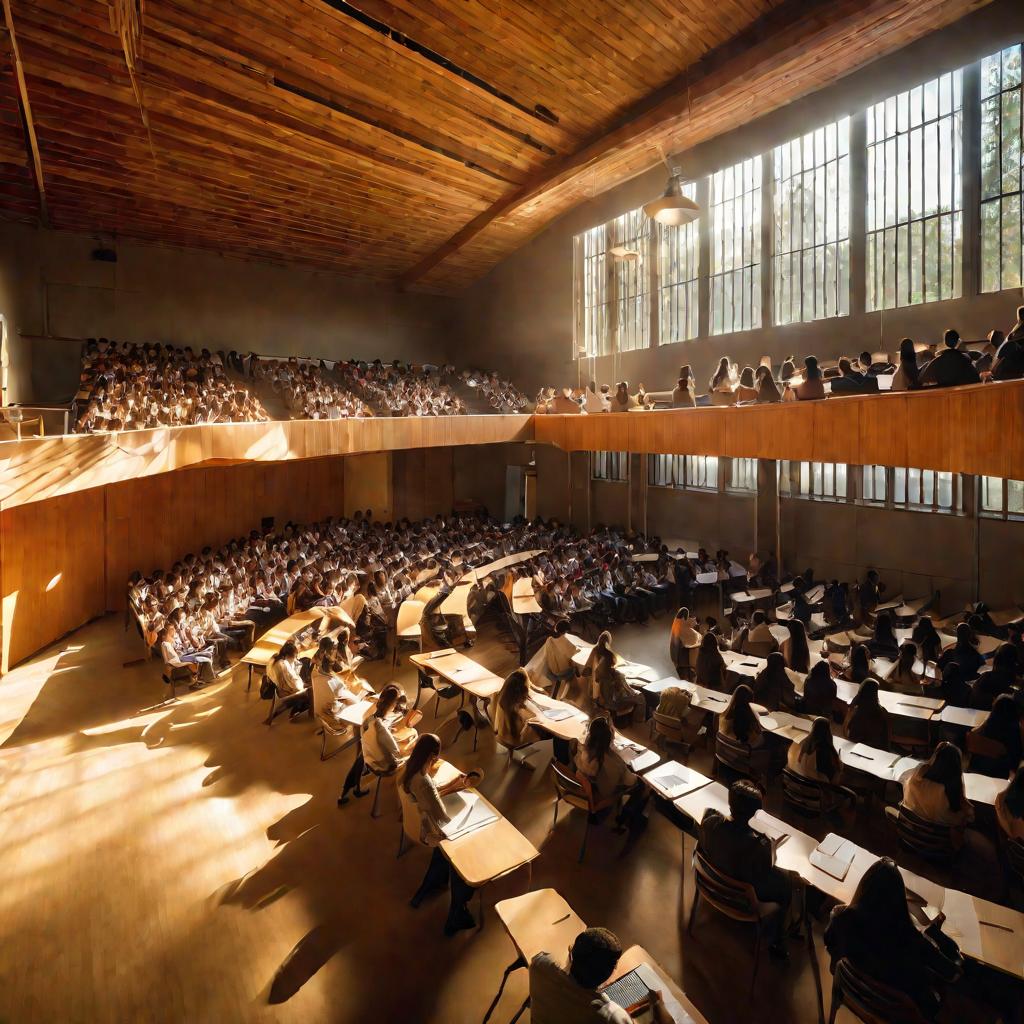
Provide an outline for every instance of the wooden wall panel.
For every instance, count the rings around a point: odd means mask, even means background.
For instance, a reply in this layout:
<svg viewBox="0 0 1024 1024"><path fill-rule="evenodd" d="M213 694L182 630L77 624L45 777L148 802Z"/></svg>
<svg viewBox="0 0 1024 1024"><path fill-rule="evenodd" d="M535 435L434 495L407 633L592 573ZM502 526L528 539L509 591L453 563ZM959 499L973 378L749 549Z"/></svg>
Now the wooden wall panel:
<svg viewBox="0 0 1024 1024"><path fill-rule="evenodd" d="M411 451L395 452L392 457L393 472L394 514L396 518L407 517L413 520L435 515L451 513L454 503L454 469L452 448L425 448Z"/></svg>
<svg viewBox="0 0 1024 1024"><path fill-rule="evenodd" d="M102 490L90 490L58 498L43 504L6 510L0 513L0 559L2 563L2 671L105 611L103 546L104 498Z"/></svg>

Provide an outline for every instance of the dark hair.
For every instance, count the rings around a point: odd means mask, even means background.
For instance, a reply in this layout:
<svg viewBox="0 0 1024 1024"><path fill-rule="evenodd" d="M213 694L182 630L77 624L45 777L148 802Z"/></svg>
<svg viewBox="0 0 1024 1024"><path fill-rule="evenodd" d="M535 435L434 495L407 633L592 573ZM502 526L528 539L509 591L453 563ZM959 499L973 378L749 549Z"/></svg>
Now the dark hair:
<svg viewBox="0 0 1024 1024"><path fill-rule="evenodd" d="M805 367L804 374L805 380L820 379L821 373L818 364L818 359L814 356L807 356L804 361Z"/></svg>
<svg viewBox="0 0 1024 1024"><path fill-rule="evenodd" d="M875 709L880 708L878 679L869 677L862 681L856 693L850 703L850 708L858 708Z"/></svg>
<svg viewBox="0 0 1024 1024"><path fill-rule="evenodd" d="M517 668L505 680L499 693L498 702L505 714L509 715L525 702L529 694L529 678L524 668Z"/></svg>
<svg viewBox="0 0 1024 1024"><path fill-rule="evenodd" d="M1020 818L1024 817L1024 762L1020 762L1003 795L1004 805L1013 817Z"/></svg>
<svg viewBox="0 0 1024 1024"><path fill-rule="evenodd" d="M420 736L416 742L406 764L402 785L406 793L410 792L410 782L415 775L423 772L428 763L441 752L441 741L436 734L427 733Z"/></svg>
<svg viewBox="0 0 1024 1024"><path fill-rule="evenodd" d="M912 640L921 647L922 658L927 661L933 661L937 659L941 649L941 640L930 616L924 615L915 624L911 636Z"/></svg>
<svg viewBox="0 0 1024 1024"><path fill-rule="evenodd" d="M816 770L827 778L833 778L840 766L839 757L835 749L830 723L828 719L818 716L813 722L807 737L801 742L800 751L801 758L810 753L815 753Z"/></svg>
<svg viewBox="0 0 1024 1024"><path fill-rule="evenodd" d="M993 703L988 717L979 729L980 733L1001 742L1004 737L1019 735L1021 711L1012 695L1004 693L998 696Z"/></svg>
<svg viewBox="0 0 1024 1024"><path fill-rule="evenodd" d="M802 621L798 619L790 619L786 623L790 636L789 654L790 658L790 668L796 671L805 673L809 671L810 655L807 639L806 630Z"/></svg>
<svg viewBox="0 0 1024 1024"><path fill-rule="evenodd" d="M942 784L950 807L953 811L959 811L964 801L964 785L962 769L962 757L958 748L948 741L939 742L931 757L920 770L924 779Z"/></svg>
<svg viewBox="0 0 1024 1024"><path fill-rule="evenodd" d="M954 329L949 329L944 332L943 341L946 347L950 349L955 349L961 340L958 332Z"/></svg>
<svg viewBox="0 0 1024 1024"><path fill-rule="evenodd" d="M597 761L599 765L603 764L604 758L610 748L612 740L612 729L609 719L603 715L599 715L590 720L588 725L583 745L589 757Z"/></svg>
<svg viewBox="0 0 1024 1024"><path fill-rule="evenodd" d="M880 935L885 934L891 941L910 940L916 930L909 912L904 881L898 867L891 858L883 857L870 866L861 879L847 909L864 918L870 934Z"/></svg>
<svg viewBox="0 0 1024 1024"><path fill-rule="evenodd" d="M385 686L379 694L377 705L374 712L374 717L379 718L383 718L393 707L400 699L402 695L402 690L397 684L392 683Z"/></svg>
<svg viewBox="0 0 1024 1024"><path fill-rule="evenodd" d="M760 789L751 779L739 779L730 786L728 799L730 816L733 821L746 825L757 812L763 808L763 795Z"/></svg>
<svg viewBox="0 0 1024 1024"><path fill-rule="evenodd" d="M603 928L588 928L577 936L572 946L569 973L583 988L595 989L610 977L617 965L622 953L622 946L613 932Z"/></svg>
<svg viewBox="0 0 1024 1024"><path fill-rule="evenodd" d="M757 729L759 723L756 714L751 707L753 700L753 690L746 684L740 684L736 689L724 714L725 719L731 719L734 734L741 743L748 743L752 733Z"/></svg>
<svg viewBox="0 0 1024 1024"><path fill-rule="evenodd" d="M900 341L899 354L899 364L909 384L915 386L919 384L920 370L917 361L917 354L913 339L905 338Z"/></svg>
<svg viewBox="0 0 1024 1024"><path fill-rule="evenodd" d="M284 643L277 654L273 659L275 662L282 659L291 658L295 656L298 651L294 642L290 640Z"/></svg>
<svg viewBox="0 0 1024 1024"><path fill-rule="evenodd" d="M884 610L878 613L874 626L874 634L873 638L875 642L888 647L897 648L898 644L893 627L893 617L888 611Z"/></svg>
<svg viewBox="0 0 1024 1024"><path fill-rule="evenodd" d="M913 667L917 658L917 650L915 644L911 641L905 641L899 648L896 666L898 671L908 671L913 672Z"/></svg>
<svg viewBox="0 0 1024 1024"><path fill-rule="evenodd" d="M851 652L849 670L853 681L859 683L870 674L870 653L868 647L862 643L854 646Z"/></svg>

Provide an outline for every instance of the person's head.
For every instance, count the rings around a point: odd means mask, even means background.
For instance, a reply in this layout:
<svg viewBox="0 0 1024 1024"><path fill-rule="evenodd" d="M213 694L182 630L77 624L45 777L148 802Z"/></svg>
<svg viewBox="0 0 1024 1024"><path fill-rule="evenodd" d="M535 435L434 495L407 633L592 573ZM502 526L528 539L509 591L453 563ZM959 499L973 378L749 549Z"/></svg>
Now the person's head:
<svg viewBox="0 0 1024 1024"><path fill-rule="evenodd" d="M956 349L960 342L960 334L954 329L949 329L944 332L943 339L944 346L948 349Z"/></svg>
<svg viewBox="0 0 1024 1024"><path fill-rule="evenodd" d="M797 660L794 656L798 654L809 653L806 631L804 624L800 619L792 618L785 623L790 635L790 640L791 660Z"/></svg>
<svg viewBox="0 0 1024 1024"><path fill-rule="evenodd" d="M570 950L569 975L584 989L596 989L610 977L617 966L622 953L622 946L613 932L603 928L588 928L577 936Z"/></svg>
<svg viewBox="0 0 1024 1024"><path fill-rule="evenodd" d="M703 637L700 644L700 654L707 655L712 653L719 654L716 637L709 630Z"/></svg>
<svg viewBox="0 0 1024 1024"><path fill-rule="evenodd" d="M866 369L872 365L873 361L871 353L866 350L860 353L858 357L858 361L863 368Z"/></svg>
<svg viewBox="0 0 1024 1024"><path fill-rule="evenodd" d="M929 760L922 766L923 778L943 785L951 810L958 811L964 802L964 789L962 769L962 758L960 750L950 742L944 741L939 743Z"/></svg>
<svg viewBox="0 0 1024 1024"><path fill-rule="evenodd" d="M289 640L282 645L279 654L279 658L283 660L293 659L297 653L297 649L295 643Z"/></svg>
<svg viewBox="0 0 1024 1024"><path fill-rule="evenodd" d="M776 651L768 654L766 661L765 670L768 678L785 680L786 676L786 665L784 657L781 653Z"/></svg>
<svg viewBox="0 0 1024 1024"><path fill-rule="evenodd" d="M916 364L916 349L913 340L908 337L906 337L901 340L899 347L900 362L912 363Z"/></svg>
<svg viewBox="0 0 1024 1024"><path fill-rule="evenodd" d="M408 793L411 780L418 774L422 774L430 770L441 754L441 742L438 735L427 733L420 736L417 740L406 763L403 787Z"/></svg>
<svg viewBox="0 0 1024 1024"><path fill-rule="evenodd" d="M519 668L512 672L503 683L499 698L499 703L505 712L509 713L523 705L529 696L529 681L525 669Z"/></svg>
<svg viewBox="0 0 1024 1024"><path fill-rule="evenodd" d="M374 713L376 718L383 718L391 712L402 696L402 690L397 684L392 683L385 686L379 694L377 706Z"/></svg>
<svg viewBox="0 0 1024 1024"><path fill-rule="evenodd" d="M740 375L739 382L740 386L746 388L754 388L755 384L754 377L754 370L749 366L745 366Z"/></svg>
<svg viewBox="0 0 1024 1024"><path fill-rule="evenodd" d="M855 696L851 702L851 706L863 709L876 709L880 708L878 681L871 676L862 681Z"/></svg>
<svg viewBox="0 0 1024 1024"><path fill-rule="evenodd" d="M1016 733L1020 729L1021 712L1013 696L1005 693L998 696L993 703L989 716L981 728L981 732L985 735L997 738Z"/></svg>
<svg viewBox="0 0 1024 1024"><path fill-rule="evenodd" d="M851 650L850 663L851 674L861 676L861 678L870 672L870 655L869 648L864 644L858 644Z"/></svg>
<svg viewBox="0 0 1024 1024"><path fill-rule="evenodd" d="M677 612L674 619L685 621L689 620L690 616L689 609L686 607L681 607Z"/></svg>
<svg viewBox="0 0 1024 1024"><path fill-rule="evenodd" d="M742 779L735 782L730 786L728 799L730 818L738 824L747 825L755 814L763 808L763 795L756 783L748 779Z"/></svg>
<svg viewBox="0 0 1024 1024"><path fill-rule="evenodd" d="M972 646L973 636L973 632L970 625L966 622L960 622L956 628L956 641L958 647L967 647Z"/></svg>
<svg viewBox="0 0 1024 1024"><path fill-rule="evenodd" d="M807 356L804 360L804 376L805 380L813 380L820 379L821 373L816 356Z"/></svg>
<svg viewBox="0 0 1024 1024"><path fill-rule="evenodd" d="M893 620L891 615L886 609L877 614L874 630L876 640L887 642L892 642L896 639L893 629Z"/></svg>
<svg viewBox="0 0 1024 1024"><path fill-rule="evenodd" d="M909 914L905 885L898 867L891 858L883 857L874 863L861 878L849 907L872 924L874 933L898 936L909 932L914 926Z"/></svg>
<svg viewBox="0 0 1024 1024"><path fill-rule="evenodd" d="M681 386L686 387L689 381L693 379L694 375L690 364L685 364L680 368L679 375Z"/></svg>
<svg viewBox="0 0 1024 1024"><path fill-rule="evenodd" d="M840 371L843 376L849 376L853 371L852 364L849 358L845 357L841 357L838 361L838 366Z"/></svg>
<svg viewBox="0 0 1024 1024"><path fill-rule="evenodd" d="M553 632L555 636L560 637L568 633L570 625L568 619L558 619L554 626Z"/></svg>
<svg viewBox="0 0 1024 1024"><path fill-rule="evenodd" d="M756 626L765 624L767 620L766 614L763 610L759 609L754 611L751 617L751 626Z"/></svg>
<svg viewBox="0 0 1024 1024"><path fill-rule="evenodd" d="M734 734L742 742L746 742L757 724L756 715L751 706L753 702L753 690L746 684L741 684L735 689L725 714L725 718L731 720Z"/></svg>
<svg viewBox="0 0 1024 1024"><path fill-rule="evenodd" d="M911 641L906 641L900 646L897 661L897 668L899 671L908 672L912 671L917 655L916 645Z"/></svg>
<svg viewBox="0 0 1024 1024"><path fill-rule="evenodd" d="M603 715L598 715L589 721L584 740L584 746L590 757L602 761L611 745L613 733L609 719Z"/></svg>

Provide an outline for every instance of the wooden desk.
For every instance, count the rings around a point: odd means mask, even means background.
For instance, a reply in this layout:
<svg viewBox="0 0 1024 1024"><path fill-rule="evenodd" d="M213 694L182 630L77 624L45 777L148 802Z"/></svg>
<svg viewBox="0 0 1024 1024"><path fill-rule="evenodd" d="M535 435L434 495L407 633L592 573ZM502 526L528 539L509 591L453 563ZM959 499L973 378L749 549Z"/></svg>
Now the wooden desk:
<svg viewBox="0 0 1024 1024"><path fill-rule="evenodd" d="M480 583L493 573L528 560L542 553L546 549L535 549L527 551L515 553L471 569L462 576L460 582Z"/></svg>
<svg viewBox="0 0 1024 1024"><path fill-rule="evenodd" d="M318 607L298 612L276 624L259 637L252 648L239 660L248 667L248 682L247 689L251 688L252 672L254 668L266 668L272 658L279 653L282 646L307 627L320 621L328 610L337 612L341 609L329 609Z"/></svg>
<svg viewBox="0 0 1024 1024"><path fill-rule="evenodd" d="M435 673L472 696L488 700L501 689L504 680L464 654L450 648L439 651L412 655L410 661L426 671Z"/></svg>
<svg viewBox="0 0 1024 1024"><path fill-rule="evenodd" d="M519 579L513 585L513 594L511 603L514 614L522 615L539 614L542 610L535 596L532 579Z"/></svg>
<svg viewBox="0 0 1024 1024"><path fill-rule="evenodd" d="M529 720L531 725L553 736L567 741L583 739L590 716L574 705L557 700L545 694L533 693L530 698L540 709L565 709L571 712L571 717L556 721L541 715L535 715Z"/></svg>
<svg viewBox="0 0 1024 1024"><path fill-rule="evenodd" d="M477 795L481 802L497 816L497 820L453 840L443 839L439 845L453 868L467 885L479 888L521 867L529 866L540 852L484 797L475 790L466 790Z"/></svg>
<svg viewBox="0 0 1024 1024"><path fill-rule="evenodd" d="M638 966L645 965L657 975L662 985L660 990L665 1007L675 1024L708 1024L707 1020L699 1011L653 956L639 945L634 945L624 951L613 975L606 984L611 984Z"/></svg>

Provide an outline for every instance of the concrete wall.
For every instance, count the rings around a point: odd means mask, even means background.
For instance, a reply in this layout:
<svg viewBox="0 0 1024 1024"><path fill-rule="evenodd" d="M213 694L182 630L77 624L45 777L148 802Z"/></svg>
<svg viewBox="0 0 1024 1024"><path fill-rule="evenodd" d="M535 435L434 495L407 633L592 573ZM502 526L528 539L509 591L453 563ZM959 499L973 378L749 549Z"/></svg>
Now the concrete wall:
<svg viewBox="0 0 1024 1024"><path fill-rule="evenodd" d="M662 165L575 208L494 269L459 300L460 343L479 352L481 360L514 374L518 383L529 391L543 385L575 385L578 379L609 382L624 378L655 391L673 387L679 365L690 362L700 382L708 379L722 353L754 366L764 353L776 358L813 353L824 359L867 348L895 349L903 335L934 341L946 327L957 326L965 337L982 337L995 326L1006 328L1021 297L1020 290L985 296L968 295L966 281L964 299L876 313L705 338L587 361L579 367L574 357L572 286L572 236L644 203L663 191L667 172ZM998 0L957 24L743 128L681 154L679 159L687 174L696 179L843 116L859 113L870 104L945 71L964 66L1024 37L1024 5L1017 0Z"/></svg>
<svg viewBox="0 0 1024 1024"><path fill-rule="evenodd" d="M71 397L78 374L78 345L59 341L17 341L16 334L76 338L103 336L124 340L158 340L196 347L278 354L299 354L331 359L358 358L449 359L445 322L450 301L433 297L400 294L389 288L328 273L193 252L8 224L0 226L0 314L6 316L12 340L12 401L52 402ZM90 260L90 253L99 246L117 249L117 263Z"/></svg>

